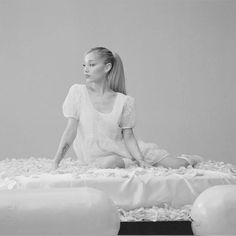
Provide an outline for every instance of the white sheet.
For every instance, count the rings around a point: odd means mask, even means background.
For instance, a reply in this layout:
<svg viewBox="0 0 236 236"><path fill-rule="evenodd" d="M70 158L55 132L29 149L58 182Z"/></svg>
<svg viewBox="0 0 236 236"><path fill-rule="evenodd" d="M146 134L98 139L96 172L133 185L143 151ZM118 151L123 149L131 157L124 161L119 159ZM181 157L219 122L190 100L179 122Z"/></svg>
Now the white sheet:
<svg viewBox="0 0 236 236"><path fill-rule="evenodd" d="M156 168L144 169L140 168L124 169L78 169L72 173L66 173L62 169L55 173L46 173L32 174L28 176L23 175L6 177L0 181L0 189L21 189L54 188L75 188L83 186L91 187L99 189L107 193L117 206L125 210L129 210L144 207L150 207L159 205L166 203L172 207L179 208L185 205L193 203L196 198L201 192L210 187L215 185L236 184L236 177L234 172L230 171L230 168L221 168L210 170L204 169L204 164L201 169L187 168L181 168L178 170L173 170L162 168Z"/></svg>

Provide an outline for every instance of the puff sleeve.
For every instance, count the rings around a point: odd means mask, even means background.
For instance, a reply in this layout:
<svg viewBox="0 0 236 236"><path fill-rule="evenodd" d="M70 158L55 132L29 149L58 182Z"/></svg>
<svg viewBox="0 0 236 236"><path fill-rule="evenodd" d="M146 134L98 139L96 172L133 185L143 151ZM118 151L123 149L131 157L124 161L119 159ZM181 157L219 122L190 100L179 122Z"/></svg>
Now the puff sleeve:
<svg viewBox="0 0 236 236"><path fill-rule="evenodd" d="M80 101L81 97L80 86L79 84L75 84L73 85L72 85L65 99L62 107L63 113L64 116L68 118L71 117L76 119L79 120L80 111Z"/></svg>
<svg viewBox="0 0 236 236"><path fill-rule="evenodd" d="M127 96L127 97L124 104L121 116L120 123L120 128L125 129L130 128L134 128L135 126L136 119L135 118L135 99L133 97L129 96Z"/></svg>

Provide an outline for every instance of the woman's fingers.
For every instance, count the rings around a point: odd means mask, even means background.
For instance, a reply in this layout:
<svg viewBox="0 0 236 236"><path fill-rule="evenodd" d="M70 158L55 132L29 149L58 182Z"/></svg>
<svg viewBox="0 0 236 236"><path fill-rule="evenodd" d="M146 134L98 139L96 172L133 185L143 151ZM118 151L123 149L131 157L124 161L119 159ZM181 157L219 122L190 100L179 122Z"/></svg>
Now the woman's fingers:
<svg viewBox="0 0 236 236"><path fill-rule="evenodd" d="M57 170L59 165L57 162L53 161L51 169L53 171Z"/></svg>
<svg viewBox="0 0 236 236"><path fill-rule="evenodd" d="M140 167L146 168L150 168L151 166L151 165L144 161L138 161Z"/></svg>

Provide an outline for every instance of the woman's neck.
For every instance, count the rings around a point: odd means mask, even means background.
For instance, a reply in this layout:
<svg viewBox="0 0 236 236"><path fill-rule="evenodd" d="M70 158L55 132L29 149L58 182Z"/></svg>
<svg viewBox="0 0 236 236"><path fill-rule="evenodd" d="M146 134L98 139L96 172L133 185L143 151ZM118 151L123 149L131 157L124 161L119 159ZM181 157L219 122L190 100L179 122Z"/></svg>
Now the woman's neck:
<svg viewBox="0 0 236 236"><path fill-rule="evenodd" d="M111 90L108 84L107 80L105 80L99 83L92 82L90 83L86 83L86 85L87 89L93 93L97 94L98 96L102 96L106 93L111 91Z"/></svg>

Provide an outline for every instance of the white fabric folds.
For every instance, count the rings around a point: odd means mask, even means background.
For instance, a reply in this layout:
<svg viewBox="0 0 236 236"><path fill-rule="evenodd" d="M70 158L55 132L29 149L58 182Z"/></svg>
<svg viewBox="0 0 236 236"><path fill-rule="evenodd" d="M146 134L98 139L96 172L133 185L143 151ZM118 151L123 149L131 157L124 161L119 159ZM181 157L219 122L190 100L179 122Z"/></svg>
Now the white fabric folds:
<svg viewBox="0 0 236 236"><path fill-rule="evenodd" d="M215 171L193 169L185 174L174 173L166 176L156 174L150 170L142 170L139 167L136 171L118 170L95 170L92 172L74 176L71 174L43 174L36 177L30 177L20 176L15 178L16 183L14 188L23 189L54 188L65 188L92 187L104 191L114 201L117 206L126 210L129 210L141 207L150 207L166 203L173 207L178 208L188 204L192 204L201 192L212 186L219 185L236 184L236 176L231 175Z"/></svg>

